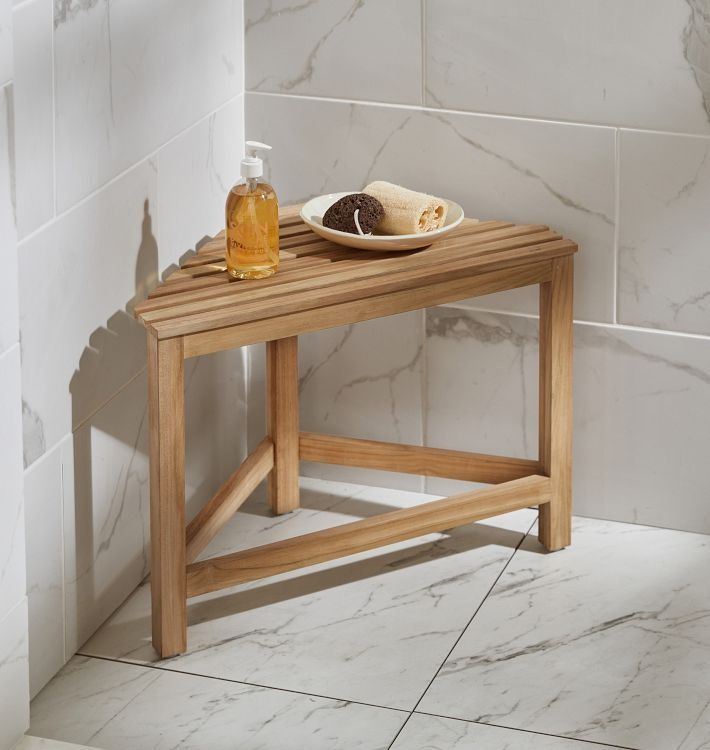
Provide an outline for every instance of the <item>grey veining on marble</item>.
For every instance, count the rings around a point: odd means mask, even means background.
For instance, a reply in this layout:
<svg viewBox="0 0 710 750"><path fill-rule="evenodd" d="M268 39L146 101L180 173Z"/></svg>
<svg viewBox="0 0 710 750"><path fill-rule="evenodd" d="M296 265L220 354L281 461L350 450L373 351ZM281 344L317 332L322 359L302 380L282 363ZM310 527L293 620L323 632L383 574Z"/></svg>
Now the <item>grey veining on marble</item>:
<svg viewBox="0 0 710 750"><path fill-rule="evenodd" d="M710 698L708 698L706 705L685 737L678 750L710 750Z"/></svg>
<svg viewBox="0 0 710 750"><path fill-rule="evenodd" d="M419 0L304 0L247 0L245 4L246 81L248 90L416 104L421 102L421 5Z"/></svg>
<svg viewBox="0 0 710 750"><path fill-rule="evenodd" d="M570 739L553 737L536 733L516 730L415 713L408 720L392 746L392 750L602 750L610 746L594 743L584 743Z"/></svg>
<svg viewBox="0 0 710 750"><path fill-rule="evenodd" d="M437 0L426 5L426 103L431 106L549 119L695 133L710 132L710 26L706 0L598 0L594 2L559 0L534 4L521 0L493 3L479 0L463 3L453 0Z"/></svg>
<svg viewBox="0 0 710 750"><path fill-rule="evenodd" d="M707 241L710 225L707 207L710 200L710 139L706 138L622 131L620 137L620 197L618 321L626 324L710 335L710 254Z"/></svg>
<svg viewBox="0 0 710 750"><path fill-rule="evenodd" d="M431 112L254 94L247 94L247 131L273 145L268 167L270 181L277 186L283 202L297 202L328 191L362 188L370 179L387 179L458 201L470 217L546 224L579 243L582 249L576 262L575 315L581 319L610 322L613 315L614 262L614 133L613 129L473 115ZM537 313L537 291L532 288L479 299L475 303L518 312ZM327 130L318 124L328 122Z"/></svg>
<svg viewBox="0 0 710 750"><path fill-rule="evenodd" d="M385 750L406 718L406 713L352 703L251 686L76 656L33 703L30 732L54 739L79 743L107 750L167 750L180 747L186 750L221 749L265 750L269 748L306 747L318 750L349 748L356 750Z"/></svg>
<svg viewBox="0 0 710 750"><path fill-rule="evenodd" d="M299 387L301 430L420 445L422 441L422 416L421 395L423 371L422 312L413 312L305 335L299 338ZM301 474L339 481L388 486L399 489L419 491L423 488L421 478L413 475L388 473L321 464L303 464Z"/></svg>
<svg viewBox="0 0 710 750"><path fill-rule="evenodd" d="M706 415L710 409L710 350L707 340L581 324L575 325L574 380L574 508L578 514L710 533L710 478L705 467L710 428ZM537 320L529 318L448 308L428 311L426 441L428 445L533 457L537 450L537 381L538 377ZM441 480L428 480L429 491L447 493L456 487Z"/></svg>
<svg viewBox="0 0 710 750"><path fill-rule="evenodd" d="M647 750L677 749L710 701L710 594L706 573L710 559L709 536L600 521L576 519L571 547L556 554L544 554L534 537L529 535L419 704L420 710L459 718Z"/></svg>
<svg viewBox="0 0 710 750"><path fill-rule="evenodd" d="M535 512L526 510L440 534L436 534L194 599L189 604L188 653L154 664L158 667L404 709L412 708L532 522ZM250 501L204 553L207 557L328 527L358 518L426 501L426 495L303 478L303 508L290 516L270 518L263 502ZM82 653L145 663L155 663L156 656L150 645L149 590L145 584L82 648Z"/></svg>

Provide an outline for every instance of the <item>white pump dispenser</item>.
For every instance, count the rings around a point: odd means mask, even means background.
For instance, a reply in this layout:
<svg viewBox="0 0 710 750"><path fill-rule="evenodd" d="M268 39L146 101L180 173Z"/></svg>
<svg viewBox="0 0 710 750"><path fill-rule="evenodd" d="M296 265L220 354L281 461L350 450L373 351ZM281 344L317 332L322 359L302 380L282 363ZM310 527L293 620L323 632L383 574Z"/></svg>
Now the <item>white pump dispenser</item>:
<svg viewBox="0 0 710 750"><path fill-rule="evenodd" d="M256 141L246 141L246 156L240 161L240 172L242 177L246 179L253 178L257 178L263 176L263 161L256 153L261 150L271 150L272 146Z"/></svg>
<svg viewBox="0 0 710 750"><path fill-rule="evenodd" d="M239 279L255 279L268 277L277 270L279 263L279 220L278 199L272 186L263 181L263 162L258 153L272 149L269 145L255 141L246 141L246 154L239 164L242 180L231 188L225 205L226 225L226 252L227 270L232 277Z"/></svg>

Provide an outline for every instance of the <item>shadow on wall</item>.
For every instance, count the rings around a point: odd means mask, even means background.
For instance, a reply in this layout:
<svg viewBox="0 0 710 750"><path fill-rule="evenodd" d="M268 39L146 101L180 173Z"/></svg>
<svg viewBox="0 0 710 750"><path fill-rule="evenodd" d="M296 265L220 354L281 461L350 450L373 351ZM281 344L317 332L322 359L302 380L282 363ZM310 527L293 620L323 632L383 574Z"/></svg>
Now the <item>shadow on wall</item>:
<svg viewBox="0 0 710 750"><path fill-rule="evenodd" d="M147 382L145 366L145 328L132 315L136 305L145 299L159 281L159 254L148 200L145 201L135 271L135 294L123 310L117 310L104 325L93 332L71 380L73 439L73 466L65 466L65 570L67 594L67 652L74 652L149 573L149 494ZM187 506L190 516L209 498L243 455L238 415L243 410L241 360L239 352L190 360L186 364ZM224 410L225 391L236 399L233 412ZM177 268L171 265L163 274L164 278ZM184 254L181 261L195 253L191 250Z"/></svg>

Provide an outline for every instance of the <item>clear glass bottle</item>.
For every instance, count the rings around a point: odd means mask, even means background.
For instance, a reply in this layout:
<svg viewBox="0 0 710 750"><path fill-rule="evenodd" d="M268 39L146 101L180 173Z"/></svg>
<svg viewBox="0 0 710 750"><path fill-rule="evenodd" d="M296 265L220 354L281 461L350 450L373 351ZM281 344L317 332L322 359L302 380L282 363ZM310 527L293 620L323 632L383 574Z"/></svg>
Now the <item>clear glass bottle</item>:
<svg viewBox="0 0 710 750"><path fill-rule="evenodd" d="M277 196L271 185L257 180L263 173L263 161L255 154L259 150L272 148L264 144L248 140L246 144L247 155L241 162L241 174L244 180L231 189L226 202L226 260L229 273L237 279L256 279L271 276L279 267L279 228Z"/></svg>

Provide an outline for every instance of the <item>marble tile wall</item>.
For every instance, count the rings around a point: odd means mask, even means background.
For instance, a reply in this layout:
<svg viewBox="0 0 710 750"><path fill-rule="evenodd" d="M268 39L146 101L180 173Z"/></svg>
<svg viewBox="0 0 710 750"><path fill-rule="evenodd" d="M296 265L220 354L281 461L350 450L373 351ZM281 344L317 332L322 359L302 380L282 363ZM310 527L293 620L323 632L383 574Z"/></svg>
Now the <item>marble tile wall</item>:
<svg viewBox="0 0 710 750"><path fill-rule="evenodd" d="M21 375L18 314L17 249L17 226L14 143L15 139L14 106L16 83L14 77L12 0L0 0L0 259L3 269L0 279L0 476L3 480L0 495L0 750L8 750L16 744L29 725L28 608L26 592L25 523L22 466Z"/></svg>
<svg viewBox="0 0 710 750"><path fill-rule="evenodd" d="M225 195L236 178L243 145L244 72L242 2L216 0L195 4L185 0L144 3L128 0L84 3L25 0L14 5L14 109L0 123L14 122L14 159L17 183L13 198L20 244L8 262L18 263L20 346L13 347L17 361L22 360L21 400L18 370L17 405L21 404L24 454L26 510L27 587L30 616L29 649L30 688L34 696L148 573L148 490L145 333L133 319L133 307L187 253L222 226ZM187 471L188 513L195 513L246 450L244 356L238 352L191 361L186 371L188 464ZM11 344L11 297L1 294L0 345ZM0 221L5 215L4 186L0 185ZM0 40L5 28L4 4L0 20Z"/></svg>
<svg viewBox="0 0 710 750"><path fill-rule="evenodd" d="M707 3L700 0L554 1L544 3L430 0L420 3L335 0L299 3L246 0L246 123L248 135L271 143L270 176L282 202L297 202L330 190L358 189L370 179L388 179L459 200L469 216L547 223L580 243L574 290L577 327L576 508L585 515L710 532L707 504L710 484L701 454L709 442L700 414L710 398L710 271L707 244L710 187L710 27ZM421 389L400 391L398 407L421 424L407 435L416 442L534 455L536 427L535 365L537 298L532 289L458 302L453 312L431 311L419 326ZM395 320L367 324L372 337L343 331L314 334L301 351L302 376L327 361L327 386L303 390L302 420L319 413L318 429L359 434L387 433L390 415L385 407L362 424L361 403L341 397L355 370L373 375L407 366L409 353L379 342L412 335L409 323ZM360 472L359 480L402 487L402 477ZM309 473L333 478L333 467L305 467ZM430 491L449 491L455 483L429 482Z"/></svg>

